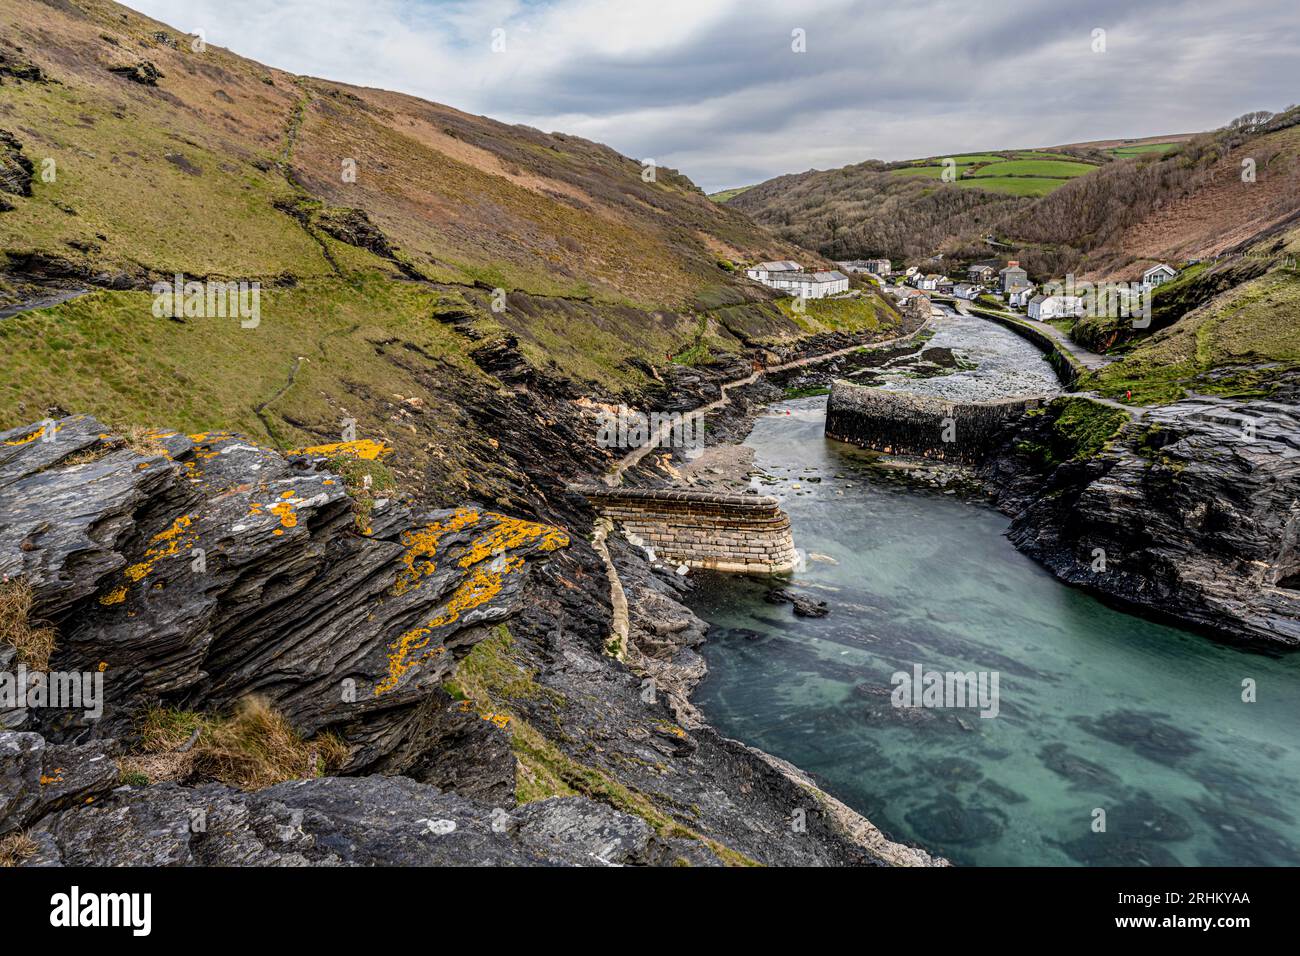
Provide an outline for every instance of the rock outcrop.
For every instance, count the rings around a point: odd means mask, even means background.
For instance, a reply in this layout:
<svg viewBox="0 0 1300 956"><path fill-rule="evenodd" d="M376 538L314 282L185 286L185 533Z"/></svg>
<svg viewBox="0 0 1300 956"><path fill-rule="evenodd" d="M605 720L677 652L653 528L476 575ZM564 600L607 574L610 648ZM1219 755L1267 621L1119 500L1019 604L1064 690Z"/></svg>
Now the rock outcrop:
<svg viewBox="0 0 1300 956"><path fill-rule="evenodd" d="M104 714L98 720L65 711L31 711L11 718L61 741L127 737L144 708L160 700L220 710L254 694L285 715L304 736L331 729L352 748L348 768L361 769L398 751L419 728L431 692L449 678L456 660L486 631L482 628L517 611L527 562L569 544L566 533L557 528L470 507L419 513L398 500L376 500L362 527L342 478L324 465L328 460L381 453L366 442L319 447L285 457L229 433L146 435L153 447L138 452L91 417L76 416L0 434L0 574L25 580L35 595L34 613L58 626L60 641L52 669L104 673Z"/></svg>
<svg viewBox="0 0 1300 956"><path fill-rule="evenodd" d="M642 819L584 798L552 798L509 810L470 800L405 778L375 775L361 778L330 777L284 783L249 794L214 784L195 787L161 784L145 788L123 787L107 802L46 816L29 834L37 849L26 865L121 866L459 866L668 864L682 858L694 865L714 865L689 841L660 839Z"/></svg>
<svg viewBox="0 0 1300 956"><path fill-rule="evenodd" d="M1046 465L1034 452L1052 444L1053 414L1030 416L1008 431L1002 450L982 470L1003 509L1014 516L1009 538L1022 550L1042 562L1060 578L1129 605L1236 641L1269 646L1300 647L1300 404L1285 389L1272 401L1238 401L1204 398L1148 409L1097 453Z"/></svg>

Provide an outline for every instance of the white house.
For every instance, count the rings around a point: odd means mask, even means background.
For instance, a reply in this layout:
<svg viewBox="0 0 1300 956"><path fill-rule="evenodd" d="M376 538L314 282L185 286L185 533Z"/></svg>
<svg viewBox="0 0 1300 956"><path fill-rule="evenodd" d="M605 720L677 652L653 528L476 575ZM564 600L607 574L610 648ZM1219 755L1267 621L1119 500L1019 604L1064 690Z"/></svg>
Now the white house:
<svg viewBox="0 0 1300 956"><path fill-rule="evenodd" d="M752 279L770 285L769 278L777 274L792 272L802 272L802 267L797 263L789 260L779 261L763 262L751 267L746 270L746 275Z"/></svg>
<svg viewBox="0 0 1300 956"><path fill-rule="evenodd" d="M958 283L953 290L953 296L970 301L975 300L978 296L984 292L983 286L969 283Z"/></svg>
<svg viewBox="0 0 1300 956"><path fill-rule="evenodd" d="M1020 287L1008 293L1008 303L1011 307L1018 308L1025 308L1028 304L1035 294L1036 286L1032 284L1026 286Z"/></svg>
<svg viewBox="0 0 1300 956"><path fill-rule="evenodd" d="M1147 289L1152 289L1176 277L1178 271L1165 263L1160 263L1143 272L1141 279L1142 286Z"/></svg>
<svg viewBox="0 0 1300 956"><path fill-rule="evenodd" d="M837 270L810 273L785 271L771 274L767 284L774 288L809 299L821 298L848 291L850 278Z"/></svg>
<svg viewBox="0 0 1300 956"><path fill-rule="evenodd" d="M1041 321L1045 321L1055 318L1069 316L1081 316L1084 312L1083 297L1062 295L1047 295L1039 294L1029 300L1027 312L1029 317Z"/></svg>
<svg viewBox="0 0 1300 956"><path fill-rule="evenodd" d="M912 280L915 287L921 290L932 291L936 290L939 283L944 277L933 273L923 275L919 273L914 276Z"/></svg>

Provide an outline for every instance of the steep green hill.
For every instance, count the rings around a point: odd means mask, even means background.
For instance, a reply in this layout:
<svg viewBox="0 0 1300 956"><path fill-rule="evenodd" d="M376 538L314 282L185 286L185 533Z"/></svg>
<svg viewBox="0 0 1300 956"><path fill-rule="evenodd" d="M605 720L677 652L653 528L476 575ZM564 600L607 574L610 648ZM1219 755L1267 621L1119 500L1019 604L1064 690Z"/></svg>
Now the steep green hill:
<svg viewBox="0 0 1300 956"><path fill-rule="evenodd" d="M672 168L649 169L599 143L502 123L396 93L352 87L264 67L104 0L11 0L0 12L0 311L76 297L0 320L0 429L28 422L59 408L89 412L114 425L239 430L287 448L334 439L344 418L398 446L409 469L441 487L499 486L511 482L511 464L488 443L494 394L543 386L550 396L631 397L665 389L682 363L723 362L752 347L789 347L823 329L778 309L775 295L739 274L732 263L773 258L818 259L709 198ZM185 279L260 282L260 320L251 328L232 318L154 315L153 283ZM897 315L869 288L866 307L846 328L871 328Z"/></svg>

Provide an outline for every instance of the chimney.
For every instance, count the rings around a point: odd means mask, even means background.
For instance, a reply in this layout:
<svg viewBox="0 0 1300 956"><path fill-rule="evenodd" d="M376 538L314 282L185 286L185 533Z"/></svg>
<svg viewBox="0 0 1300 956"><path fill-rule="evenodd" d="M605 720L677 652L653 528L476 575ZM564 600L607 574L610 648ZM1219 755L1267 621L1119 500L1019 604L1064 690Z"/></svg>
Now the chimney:
<svg viewBox="0 0 1300 956"><path fill-rule="evenodd" d="M1019 260L1008 260L1008 268L1019 268Z"/></svg>

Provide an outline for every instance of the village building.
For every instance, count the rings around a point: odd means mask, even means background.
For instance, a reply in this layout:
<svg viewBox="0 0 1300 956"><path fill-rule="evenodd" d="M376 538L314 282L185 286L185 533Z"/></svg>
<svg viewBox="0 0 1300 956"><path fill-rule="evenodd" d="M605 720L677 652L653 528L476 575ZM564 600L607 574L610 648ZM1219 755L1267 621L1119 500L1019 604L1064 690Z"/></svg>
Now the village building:
<svg viewBox="0 0 1300 956"><path fill-rule="evenodd" d="M1152 289L1176 277L1178 271L1165 263L1160 263L1142 272L1141 285L1147 289Z"/></svg>
<svg viewBox="0 0 1300 956"><path fill-rule="evenodd" d="M1001 282L1001 291L1007 293L1030 284L1026 270L1020 267L1019 262L1015 260L1010 260L1005 268L999 271L999 275Z"/></svg>
<svg viewBox="0 0 1300 956"><path fill-rule="evenodd" d="M801 272L802 268L799 263L787 260L781 261L762 262L745 270L747 277L765 284L771 284L767 281L772 275L791 272Z"/></svg>
<svg viewBox="0 0 1300 956"><path fill-rule="evenodd" d="M995 265L988 263L975 263L968 267L967 272L968 279L973 283L977 283L986 285L993 282L998 274Z"/></svg>
<svg viewBox="0 0 1300 956"><path fill-rule="evenodd" d="M847 273L869 273L881 278L887 278L891 273L891 264L889 259L858 259L856 260L836 261L836 265L840 271Z"/></svg>
<svg viewBox="0 0 1300 956"><path fill-rule="evenodd" d="M985 291L983 286L969 283L959 283L954 288L953 293L955 297L970 301L974 300Z"/></svg>
<svg viewBox="0 0 1300 956"><path fill-rule="evenodd" d="M1007 295L1008 304L1012 307L1017 308L1026 308L1028 304L1035 294L1036 286L1030 283L1029 285L1018 288Z"/></svg>
<svg viewBox="0 0 1300 956"><path fill-rule="evenodd" d="M1047 295L1039 294L1029 300L1027 311L1029 317L1041 321L1047 321L1051 319L1070 316L1077 317L1083 315L1084 311L1083 297L1062 295Z"/></svg>
<svg viewBox="0 0 1300 956"><path fill-rule="evenodd" d="M808 299L822 298L849 291L849 277L837 270L810 273L783 271L771 273L766 284L797 297L801 296Z"/></svg>

